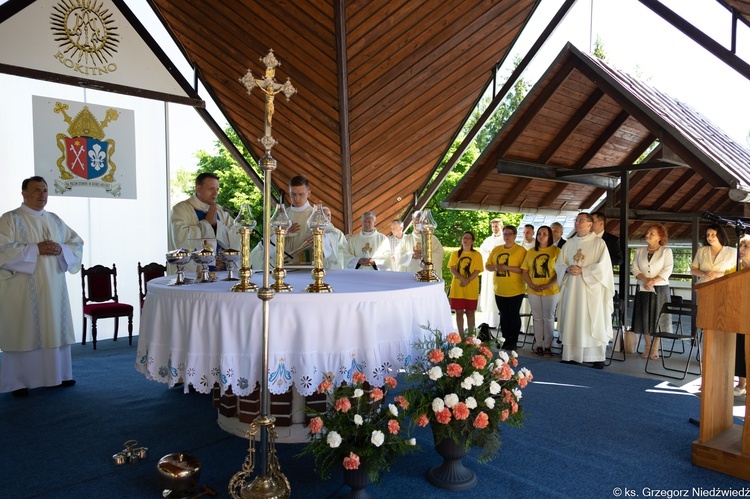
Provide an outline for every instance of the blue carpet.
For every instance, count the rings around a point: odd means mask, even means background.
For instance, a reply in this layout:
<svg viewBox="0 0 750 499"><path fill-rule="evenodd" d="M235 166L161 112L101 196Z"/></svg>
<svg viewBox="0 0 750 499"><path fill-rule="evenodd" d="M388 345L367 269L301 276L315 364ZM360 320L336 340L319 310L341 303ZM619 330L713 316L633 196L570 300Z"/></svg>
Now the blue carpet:
<svg viewBox="0 0 750 499"><path fill-rule="evenodd" d="M504 428L500 455L489 464L478 464L475 451L463 463L478 473L479 485L468 493L451 493L431 486L424 477L429 468L441 463L432 446L430 429L419 429L414 435L423 450L399 459L379 485L367 488L374 496L383 498L528 497L614 497L614 488L630 489L642 497L650 490L705 489L742 490L748 482L698 467L691 464L691 442L697 438L698 428L687 421L699 417L699 399L676 388L653 390L657 381L525 357L521 363L532 370L536 380L524 391L525 425L520 428ZM227 484L247 456L247 441L224 432L216 425L216 414L207 395L187 394L147 380L134 370L136 348L125 341L100 341L96 352L76 344L73 348L75 387L32 390L28 398L16 399L9 394L0 395L0 497L29 498L145 498L162 496L156 477L157 459L174 451L195 454L203 464L200 482L216 489L221 497L228 497ZM295 458L303 444L277 446L281 467L292 485L292 497L311 498L335 497L346 492L341 472L322 482L313 471L311 456ZM137 464L112 465L111 458L130 438L149 448L149 457Z"/></svg>

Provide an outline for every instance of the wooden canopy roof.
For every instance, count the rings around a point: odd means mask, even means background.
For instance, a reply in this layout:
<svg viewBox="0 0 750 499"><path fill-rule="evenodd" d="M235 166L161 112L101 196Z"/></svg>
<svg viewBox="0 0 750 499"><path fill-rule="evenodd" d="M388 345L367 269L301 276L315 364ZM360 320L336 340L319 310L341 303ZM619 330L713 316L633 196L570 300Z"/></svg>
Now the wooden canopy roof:
<svg viewBox="0 0 750 499"><path fill-rule="evenodd" d="M622 200L621 174L627 176L629 191L628 200L629 238L640 238L645 230L646 220L666 221L671 239L691 240L691 223L706 210L732 220L746 216L744 205L731 199L728 192L735 187L747 192L750 182L750 153L689 106L590 56L568 44L445 202L446 206L458 209L476 209L528 213L561 213L603 206L609 207L607 231L620 233L618 215ZM659 146L640 164L635 164L655 143Z"/></svg>
<svg viewBox="0 0 750 499"><path fill-rule="evenodd" d="M350 230L359 226L362 212L375 211L381 230L413 204L416 194L424 188L490 80L494 69L507 55L509 49L535 9L538 0L503 2L462 0L460 9L450 2L432 0L346 1L341 0L268 2L260 0L194 1L148 0L233 127L258 160L264 153L257 139L263 135L263 94L248 95L238 80L250 68L256 76L266 69L259 61L271 48L282 64L275 75L281 84L289 77L299 92L288 102L277 98L272 133L279 143L272 152L279 165L273 176L274 189L283 193L290 177L302 173L311 180L311 201L330 206L335 225Z"/></svg>

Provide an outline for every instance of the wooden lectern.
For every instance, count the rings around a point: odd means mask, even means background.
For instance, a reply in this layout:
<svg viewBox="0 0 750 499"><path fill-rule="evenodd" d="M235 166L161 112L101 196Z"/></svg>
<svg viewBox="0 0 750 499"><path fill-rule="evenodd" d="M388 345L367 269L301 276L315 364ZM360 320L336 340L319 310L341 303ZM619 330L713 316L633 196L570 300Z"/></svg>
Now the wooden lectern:
<svg viewBox="0 0 750 499"><path fill-rule="evenodd" d="M750 420L746 416L743 426L733 425L733 387L736 334L745 334L745 352L746 366L750 374L750 308L747 301L750 297L750 271L739 271L728 276L694 286L698 294L697 326L703 329L704 340L702 394L701 398L699 438L692 443L692 464L750 481ZM750 402L750 396L746 401L745 410L747 415Z"/></svg>

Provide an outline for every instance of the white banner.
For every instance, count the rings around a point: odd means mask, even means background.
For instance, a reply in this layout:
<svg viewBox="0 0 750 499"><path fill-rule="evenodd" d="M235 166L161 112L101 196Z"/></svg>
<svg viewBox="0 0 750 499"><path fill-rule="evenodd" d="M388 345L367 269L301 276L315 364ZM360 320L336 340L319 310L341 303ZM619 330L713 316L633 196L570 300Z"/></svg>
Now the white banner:
<svg viewBox="0 0 750 499"><path fill-rule="evenodd" d="M130 110L37 96L33 96L34 150L35 173L45 178L49 186L50 194L64 196L137 199L136 178L134 112Z"/></svg>

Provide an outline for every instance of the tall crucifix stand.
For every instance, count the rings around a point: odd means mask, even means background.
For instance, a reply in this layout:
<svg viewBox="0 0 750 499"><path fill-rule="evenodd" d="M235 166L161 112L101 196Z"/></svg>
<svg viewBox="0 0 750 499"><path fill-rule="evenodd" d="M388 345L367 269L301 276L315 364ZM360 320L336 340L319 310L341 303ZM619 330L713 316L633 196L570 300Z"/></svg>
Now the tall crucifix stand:
<svg viewBox="0 0 750 499"><path fill-rule="evenodd" d="M265 94L265 135L259 140L264 147L265 154L258 163L264 174L263 246L264 250L263 283L257 294L262 301L262 351L260 413L251 425L247 433L249 440L249 452L242 466L242 470L234 475L229 484L230 495L234 498L289 498L291 491L289 483L281 471L275 452L275 419L270 414L270 397L268 385L269 339L269 301L273 298L275 291L270 285L269 275L270 265L270 208L272 171L276 169L276 161L271 155L271 150L277 142L271 135L274 110L274 98L279 93L283 93L288 101L297 91L288 79L283 85L275 81L275 69L281 64L271 51L261 60L266 66L265 77L256 79L250 70L239 81L244 85L249 95L257 85ZM257 476L250 483L246 483L255 466L255 455L258 463ZM255 434L259 434L260 450L255 452Z"/></svg>

